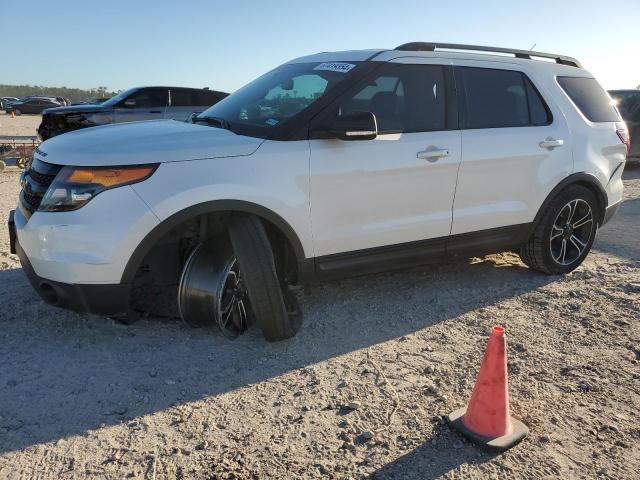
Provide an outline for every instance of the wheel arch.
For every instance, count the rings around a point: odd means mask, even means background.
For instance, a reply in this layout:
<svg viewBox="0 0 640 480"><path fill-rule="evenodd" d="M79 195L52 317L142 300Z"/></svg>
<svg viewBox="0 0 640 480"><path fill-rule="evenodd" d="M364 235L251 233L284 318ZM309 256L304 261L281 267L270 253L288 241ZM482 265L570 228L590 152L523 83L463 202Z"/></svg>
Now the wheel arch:
<svg viewBox="0 0 640 480"><path fill-rule="evenodd" d="M540 207L532 223L528 236L531 235L539 223L547 207L560 192L570 186L575 185L581 185L589 189L595 194L599 204L598 223L602 224L608 203L608 197L604 188L594 175L583 172L570 175L564 179L555 187L551 191L547 196Z"/></svg>
<svg viewBox="0 0 640 480"><path fill-rule="evenodd" d="M258 204L246 201L225 199L204 202L188 207L173 214L164 220L148 233L138 245L128 260L121 278L121 283L126 284L132 283L140 266L147 255L157 243L161 239L179 225L195 218L212 213L246 213L255 215L271 226L286 239L295 258L298 278L303 278L307 276L309 265L306 259L301 241L289 223L278 214L271 210Z"/></svg>

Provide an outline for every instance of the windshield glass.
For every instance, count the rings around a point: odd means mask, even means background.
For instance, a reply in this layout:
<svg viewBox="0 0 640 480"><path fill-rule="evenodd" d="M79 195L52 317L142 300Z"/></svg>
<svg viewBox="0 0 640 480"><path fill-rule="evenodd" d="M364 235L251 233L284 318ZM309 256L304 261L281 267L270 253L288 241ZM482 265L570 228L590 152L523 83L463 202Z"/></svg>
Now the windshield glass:
<svg viewBox="0 0 640 480"><path fill-rule="evenodd" d="M243 134L266 138L275 127L299 115L351 75L357 68L357 62L346 63L342 62L324 63L285 64L265 74L203 112L199 117L213 118L224 121L230 130Z"/></svg>
<svg viewBox="0 0 640 480"><path fill-rule="evenodd" d="M136 91L140 89L136 87L137 88L131 88L121 92L107 100L103 102L103 105L108 106L114 106L122 100L124 99Z"/></svg>

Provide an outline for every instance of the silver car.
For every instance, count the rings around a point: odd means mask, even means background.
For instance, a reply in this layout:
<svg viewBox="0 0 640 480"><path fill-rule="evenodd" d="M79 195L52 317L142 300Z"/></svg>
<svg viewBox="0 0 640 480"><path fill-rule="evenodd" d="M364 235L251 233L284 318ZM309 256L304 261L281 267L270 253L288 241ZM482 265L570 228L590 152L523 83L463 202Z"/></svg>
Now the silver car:
<svg viewBox="0 0 640 480"><path fill-rule="evenodd" d="M69 131L100 125L112 123L159 119L173 119L181 121L187 120L192 114L202 112L228 95L227 93L205 89L201 89L178 87L135 87L122 92L100 104L89 104L50 108L44 111L42 122L38 130L40 137L44 140Z"/></svg>

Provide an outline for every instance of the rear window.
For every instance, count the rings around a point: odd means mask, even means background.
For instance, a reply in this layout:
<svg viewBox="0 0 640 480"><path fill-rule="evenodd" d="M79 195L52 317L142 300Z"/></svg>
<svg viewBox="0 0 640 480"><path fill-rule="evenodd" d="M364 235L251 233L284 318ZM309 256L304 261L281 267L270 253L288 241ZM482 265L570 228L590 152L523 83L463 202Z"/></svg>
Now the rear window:
<svg viewBox="0 0 640 480"><path fill-rule="evenodd" d="M515 71L470 67L458 67L456 71L462 80L464 91L465 109L464 128L469 129L502 128L536 126L548 125L552 122L551 112L536 89L522 72Z"/></svg>
<svg viewBox="0 0 640 480"><path fill-rule="evenodd" d="M592 122L600 123L603 122L617 122L621 120L620 117L608 95L595 79L584 77L558 77L558 82L562 88L586 118Z"/></svg>

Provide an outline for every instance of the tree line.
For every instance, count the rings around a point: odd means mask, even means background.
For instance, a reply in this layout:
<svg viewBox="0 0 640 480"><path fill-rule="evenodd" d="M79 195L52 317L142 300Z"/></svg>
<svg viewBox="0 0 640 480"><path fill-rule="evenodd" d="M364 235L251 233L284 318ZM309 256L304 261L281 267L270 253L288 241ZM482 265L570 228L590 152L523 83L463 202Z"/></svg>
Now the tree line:
<svg viewBox="0 0 640 480"><path fill-rule="evenodd" d="M73 102L84 101L95 98L109 98L118 92L109 92L106 87L99 87L92 89L85 89L62 87L51 87L32 85L6 85L0 84L0 97L15 97L20 98L37 95L60 97L67 98Z"/></svg>

